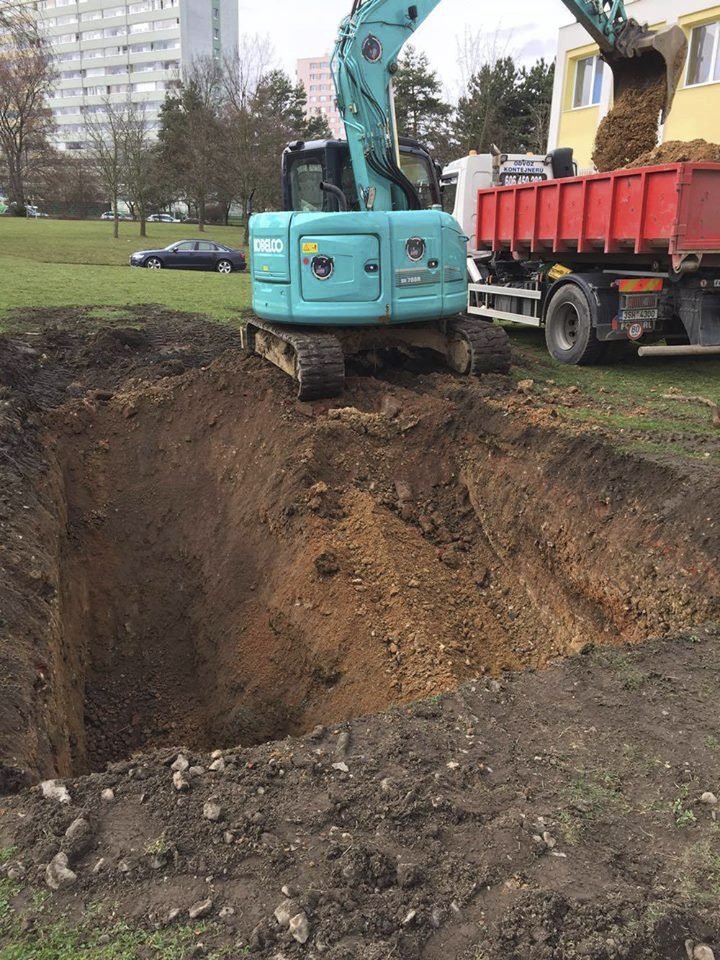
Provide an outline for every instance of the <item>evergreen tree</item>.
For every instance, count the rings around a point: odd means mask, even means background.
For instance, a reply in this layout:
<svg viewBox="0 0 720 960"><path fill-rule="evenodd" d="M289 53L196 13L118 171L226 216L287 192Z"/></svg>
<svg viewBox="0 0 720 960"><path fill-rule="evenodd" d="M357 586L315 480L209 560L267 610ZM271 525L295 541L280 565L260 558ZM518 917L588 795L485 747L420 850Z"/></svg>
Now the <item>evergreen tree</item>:
<svg viewBox="0 0 720 960"><path fill-rule="evenodd" d="M409 45L399 61L399 67L394 79L395 107L399 134L414 138L435 152L439 151L448 141L448 126L453 109L443 100L441 83L436 72L430 68L428 57Z"/></svg>
<svg viewBox="0 0 720 960"><path fill-rule="evenodd" d="M524 114L520 131L521 137L525 142L526 150L540 155L546 151L549 135L549 125L555 73L555 63L547 63L542 57L528 69L524 67L520 69L519 84L520 95L524 108Z"/></svg>
<svg viewBox="0 0 720 960"><path fill-rule="evenodd" d="M187 82L182 83L177 91L167 96L160 113L159 145L162 163L176 189L197 212L200 231L204 230L206 208L209 201L217 198L223 174L227 139L215 97L209 95L208 85L203 82L204 65L198 64L191 73Z"/></svg>
<svg viewBox="0 0 720 960"><path fill-rule="evenodd" d="M529 68L518 68L513 58L508 56L482 66L470 79L467 93L458 103L455 133L462 153L474 149L481 153L489 152L492 144L496 144L504 153L544 153L546 149L555 66L541 59Z"/></svg>
<svg viewBox="0 0 720 960"><path fill-rule="evenodd" d="M332 139L333 134L328 124L326 115L322 114L316 114L306 117L304 133L304 139L308 141Z"/></svg>

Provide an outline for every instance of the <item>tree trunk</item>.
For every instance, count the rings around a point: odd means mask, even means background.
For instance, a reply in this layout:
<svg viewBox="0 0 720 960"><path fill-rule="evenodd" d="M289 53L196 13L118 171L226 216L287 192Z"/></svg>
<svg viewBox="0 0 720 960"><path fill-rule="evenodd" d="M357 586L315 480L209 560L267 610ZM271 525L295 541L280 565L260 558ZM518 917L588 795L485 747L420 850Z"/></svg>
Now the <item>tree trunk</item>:
<svg viewBox="0 0 720 960"><path fill-rule="evenodd" d="M8 174L9 202L14 202L20 206L25 206L25 199L23 178L21 172L20 160L11 154L7 156Z"/></svg>
<svg viewBox="0 0 720 960"><path fill-rule="evenodd" d="M140 211L140 237L147 237L146 219L145 210Z"/></svg>
<svg viewBox="0 0 720 960"><path fill-rule="evenodd" d="M118 196L116 192L113 197L113 211L114 215L113 222L113 235L114 239L119 239L119 230L118 207Z"/></svg>
<svg viewBox="0 0 720 960"><path fill-rule="evenodd" d="M206 208L204 199L198 204L199 216L198 218L199 222L199 232L205 232L205 220Z"/></svg>

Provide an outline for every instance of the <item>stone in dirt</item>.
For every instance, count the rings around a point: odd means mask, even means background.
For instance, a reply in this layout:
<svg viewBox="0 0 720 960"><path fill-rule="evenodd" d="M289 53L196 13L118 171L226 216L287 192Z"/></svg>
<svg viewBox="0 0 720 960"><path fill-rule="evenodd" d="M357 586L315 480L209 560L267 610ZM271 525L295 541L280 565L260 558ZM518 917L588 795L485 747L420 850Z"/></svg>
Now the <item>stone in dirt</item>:
<svg viewBox="0 0 720 960"><path fill-rule="evenodd" d="M66 831L63 846L70 859L74 861L85 855L91 848L93 841L93 831L91 826L87 819L83 818L77 818L71 824Z"/></svg>
<svg viewBox="0 0 720 960"><path fill-rule="evenodd" d="M180 754L177 758L171 765L171 770L175 772L180 772L182 773L188 770L190 766L190 763L184 755Z"/></svg>
<svg viewBox="0 0 720 960"><path fill-rule="evenodd" d="M293 916L301 912L300 904L295 899L286 899L275 909L274 914L275 919L280 926L284 928L288 927Z"/></svg>
<svg viewBox="0 0 720 960"><path fill-rule="evenodd" d="M213 904L212 899L208 898L207 899L195 902L188 910L188 916L190 920L202 919L208 916L212 912Z"/></svg>
<svg viewBox="0 0 720 960"><path fill-rule="evenodd" d="M64 852L59 852L51 861L47 866L45 875L47 884L51 889L56 890L73 885L77 880L77 874L69 868L68 857Z"/></svg>
<svg viewBox="0 0 720 960"><path fill-rule="evenodd" d="M310 936L310 928L308 919L305 913L301 912L290 919L289 924L289 929L291 934L296 941L301 944L305 944L308 940Z"/></svg>
<svg viewBox="0 0 720 960"><path fill-rule="evenodd" d="M72 801L68 790L60 781L54 780L48 780L41 783L40 787L43 797L64 804L68 804Z"/></svg>
<svg viewBox="0 0 720 960"><path fill-rule="evenodd" d="M173 785L178 792L186 792L190 790L190 784L182 772L176 770L173 774Z"/></svg>
<svg viewBox="0 0 720 960"><path fill-rule="evenodd" d="M203 814L204 818L212 822L218 822L222 817L222 806L218 803L216 798L211 798L203 804Z"/></svg>

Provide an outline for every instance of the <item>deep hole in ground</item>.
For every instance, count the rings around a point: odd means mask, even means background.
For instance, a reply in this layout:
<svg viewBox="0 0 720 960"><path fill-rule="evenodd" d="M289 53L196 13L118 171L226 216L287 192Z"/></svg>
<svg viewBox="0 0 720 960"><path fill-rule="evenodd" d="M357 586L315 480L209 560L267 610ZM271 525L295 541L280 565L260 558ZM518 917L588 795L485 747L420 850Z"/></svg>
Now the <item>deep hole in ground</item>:
<svg viewBox="0 0 720 960"><path fill-rule="evenodd" d="M710 520L714 478L621 455L586 437L573 437L487 395L507 393L507 381L471 385L440 375L352 380L343 401L312 407L294 402L291 384L260 362L232 352L207 368L157 383L134 384L110 396L72 400L46 417L44 499L35 521L37 538L49 545L30 572L49 618L33 617L32 697L17 696L17 716L34 718L14 736L12 756L36 776L80 774L139 750L184 743L200 749L255 744L450 690L469 677L523 667L537 668L593 643L637 641L711 619L717 611L717 534Z"/></svg>

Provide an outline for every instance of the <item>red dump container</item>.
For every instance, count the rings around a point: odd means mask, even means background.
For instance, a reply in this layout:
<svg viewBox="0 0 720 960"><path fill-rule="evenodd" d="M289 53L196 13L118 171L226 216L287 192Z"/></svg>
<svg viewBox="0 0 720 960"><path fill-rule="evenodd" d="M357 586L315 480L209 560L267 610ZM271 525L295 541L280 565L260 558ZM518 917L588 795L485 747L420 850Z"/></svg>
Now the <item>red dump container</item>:
<svg viewBox="0 0 720 960"><path fill-rule="evenodd" d="M608 173L478 191L477 250L510 251L521 257L574 253L608 255L621 253L670 255L680 257L695 253L720 253L720 163L681 163L624 170Z"/></svg>

